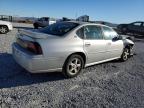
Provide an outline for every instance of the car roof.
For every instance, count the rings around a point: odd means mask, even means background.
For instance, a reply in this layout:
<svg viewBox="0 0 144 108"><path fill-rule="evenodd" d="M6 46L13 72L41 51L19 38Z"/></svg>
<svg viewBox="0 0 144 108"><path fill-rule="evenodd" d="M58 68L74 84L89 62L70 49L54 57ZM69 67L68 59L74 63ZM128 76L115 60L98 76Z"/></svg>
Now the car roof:
<svg viewBox="0 0 144 108"><path fill-rule="evenodd" d="M107 27L111 28L111 27L101 24L91 22L87 22L77 21L65 21L67 22L78 23L76 24L83 25L89 25L87 24L93 25L97 25Z"/></svg>

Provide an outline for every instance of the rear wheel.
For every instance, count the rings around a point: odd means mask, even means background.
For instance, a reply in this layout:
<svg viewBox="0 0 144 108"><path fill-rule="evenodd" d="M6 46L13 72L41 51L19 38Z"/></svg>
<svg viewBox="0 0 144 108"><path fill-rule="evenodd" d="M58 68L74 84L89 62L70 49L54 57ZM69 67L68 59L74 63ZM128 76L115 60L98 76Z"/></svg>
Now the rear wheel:
<svg viewBox="0 0 144 108"><path fill-rule="evenodd" d="M130 55L130 52L128 48L125 48L121 56L121 61L126 61Z"/></svg>
<svg viewBox="0 0 144 108"><path fill-rule="evenodd" d="M6 26L0 26L0 33L5 34L9 31L8 27Z"/></svg>
<svg viewBox="0 0 144 108"><path fill-rule="evenodd" d="M83 58L79 55L75 55L77 54L70 56L66 61L63 67L63 73L66 77L70 78L75 77L81 72L84 66L84 62Z"/></svg>

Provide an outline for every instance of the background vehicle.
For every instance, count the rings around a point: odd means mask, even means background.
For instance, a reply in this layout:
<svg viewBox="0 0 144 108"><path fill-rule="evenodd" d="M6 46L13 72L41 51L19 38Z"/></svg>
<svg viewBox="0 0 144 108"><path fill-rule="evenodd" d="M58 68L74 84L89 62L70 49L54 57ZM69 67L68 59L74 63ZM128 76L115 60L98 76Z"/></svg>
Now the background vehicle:
<svg viewBox="0 0 144 108"><path fill-rule="evenodd" d="M1 21L0 19L0 33L5 34L11 30L13 29L12 23L5 21Z"/></svg>
<svg viewBox="0 0 144 108"><path fill-rule="evenodd" d="M91 23L77 22L60 22L51 25L42 29L37 30L33 31L25 30L20 30L15 43L13 43L13 55L16 61L23 67L29 71L33 73L36 73L52 71L62 71L66 77L74 77L78 75L82 70L85 67L104 62L116 59L120 59L125 62L132 53L132 49L134 44L131 40L127 39L125 39L120 36L111 28L107 26L98 24Z"/></svg>
<svg viewBox="0 0 144 108"><path fill-rule="evenodd" d="M34 22L34 24L33 24L35 29L38 29L40 27L45 27L54 23L56 23L56 20L48 17L43 17Z"/></svg>
<svg viewBox="0 0 144 108"><path fill-rule="evenodd" d="M77 21L88 22L89 20L89 16L88 15L84 15L79 17L75 20Z"/></svg>
<svg viewBox="0 0 144 108"><path fill-rule="evenodd" d="M118 26L119 32L120 30L123 34L132 33L133 34L144 35L144 22L132 22L134 23L126 24L122 24L118 25Z"/></svg>

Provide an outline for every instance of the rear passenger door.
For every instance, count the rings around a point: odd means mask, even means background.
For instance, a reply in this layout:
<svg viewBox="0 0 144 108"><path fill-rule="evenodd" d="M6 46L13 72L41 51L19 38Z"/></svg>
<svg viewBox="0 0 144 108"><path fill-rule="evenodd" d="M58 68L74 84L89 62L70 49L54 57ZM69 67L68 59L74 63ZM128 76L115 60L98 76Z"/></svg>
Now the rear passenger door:
<svg viewBox="0 0 144 108"><path fill-rule="evenodd" d="M106 26L102 27L103 28L103 32L106 43L106 54L105 52L106 56L105 55L106 59L110 59L120 57L122 53L124 45L123 47L123 41L119 39L120 40L114 40L115 37L118 37L118 34L112 29L108 27L104 27Z"/></svg>
<svg viewBox="0 0 144 108"><path fill-rule="evenodd" d="M88 60L87 63L92 63L104 60L105 59L106 45L105 40L103 38L102 30L100 26L94 25L88 25L84 27L84 49L88 56Z"/></svg>

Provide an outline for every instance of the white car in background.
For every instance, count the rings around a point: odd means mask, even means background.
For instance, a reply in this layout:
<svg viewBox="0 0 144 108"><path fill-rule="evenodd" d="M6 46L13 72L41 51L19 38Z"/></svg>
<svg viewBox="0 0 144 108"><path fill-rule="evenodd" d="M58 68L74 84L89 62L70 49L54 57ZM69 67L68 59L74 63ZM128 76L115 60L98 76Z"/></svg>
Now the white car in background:
<svg viewBox="0 0 144 108"><path fill-rule="evenodd" d="M13 28L12 23L8 22L9 21L4 21L0 20L0 32L1 34L5 34L12 30Z"/></svg>

